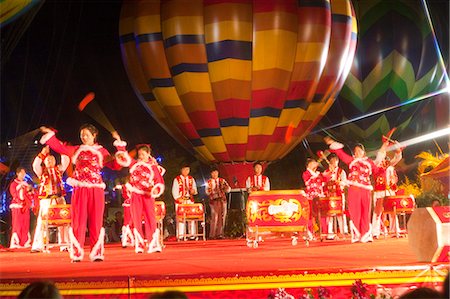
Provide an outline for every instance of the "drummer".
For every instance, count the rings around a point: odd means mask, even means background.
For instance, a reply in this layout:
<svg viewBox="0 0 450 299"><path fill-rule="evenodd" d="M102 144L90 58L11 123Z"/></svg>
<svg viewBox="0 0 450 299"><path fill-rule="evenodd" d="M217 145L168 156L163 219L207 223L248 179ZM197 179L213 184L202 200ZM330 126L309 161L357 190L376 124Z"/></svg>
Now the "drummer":
<svg viewBox="0 0 450 299"><path fill-rule="evenodd" d="M342 204L343 210L345 207L345 196L344 189L346 185L347 177L345 170L339 167L339 158L335 153L328 155L329 168L322 173L325 183L324 193L328 197L342 197ZM337 215L336 219L338 223L340 234L348 234L348 228L347 221L345 213L341 215ZM328 230L327 239L331 240L335 238L333 221L334 223L333 217L327 217Z"/></svg>
<svg viewBox="0 0 450 299"><path fill-rule="evenodd" d="M385 159L380 164L378 170L375 174L375 188L373 197L374 201L374 211L372 219L372 233L374 238L379 238L381 231L381 218L383 218L383 225L387 219L387 214L382 215L383 205L383 199L387 196L395 196L397 191L397 186L398 178L395 170L395 166L402 158L402 151L400 147L398 147L392 160L386 155ZM395 222L394 225L390 225L390 232L399 232L399 223L396 215L389 214L389 223Z"/></svg>
<svg viewBox="0 0 450 299"><path fill-rule="evenodd" d="M180 175L174 178L172 189L172 194L175 201L175 209L176 211L179 204L194 204L194 195L198 194L197 190L197 186L195 180L190 174L190 165L186 163L183 163L180 168ZM178 238L183 239L179 236L185 236L185 227L184 223L179 222L177 227L178 233ZM197 227L195 221L187 221L189 225L190 234L197 235Z"/></svg>
<svg viewBox="0 0 450 299"><path fill-rule="evenodd" d="M305 186L305 192L309 200L311 209L312 209L313 205L312 206L312 201L319 198L323 198L325 195L323 191L324 179L321 173L317 170L319 163L314 159L308 157L306 164L306 169L303 173L302 176ZM311 240L313 238L312 233L314 230L313 226L316 221L314 216L315 212L312 212L311 222L308 226L308 235ZM325 221L319 220L321 223L325 224Z"/></svg>
<svg viewBox="0 0 450 299"><path fill-rule="evenodd" d="M253 164L254 174L254 175L248 177L246 181L246 187L249 194L252 192L257 191L269 191L270 189L270 182L268 177L263 175L263 170L262 163L258 161Z"/></svg>

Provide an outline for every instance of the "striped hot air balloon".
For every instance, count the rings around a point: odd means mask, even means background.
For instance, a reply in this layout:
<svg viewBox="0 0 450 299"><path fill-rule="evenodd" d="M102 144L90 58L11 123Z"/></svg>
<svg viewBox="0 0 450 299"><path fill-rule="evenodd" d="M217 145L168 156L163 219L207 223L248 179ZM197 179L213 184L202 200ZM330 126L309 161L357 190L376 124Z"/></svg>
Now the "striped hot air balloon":
<svg viewBox="0 0 450 299"><path fill-rule="evenodd" d="M27 12L34 6L40 2L39 0L2 0L0 3L0 28L4 26L9 24Z"/></svg>
<svg viewBox="0 0 450 299"><path fill-rule="evenodd" d="M342 86L350 69L355 50L357 29L353 8L350 0L203 0L187 0L158 1L124 1L120 21L120 38L124 64L137 95L150 113L179 143L194 151L198 158L210 163L220 163L223 172L239 177L246 176L254 160L272 161L282 158L303 139L328 110Z"/></svg>
<svg viewBox="0 0 450 299"><path fill-rule="evenodd" d="M420 1L404 0L391 1L376 0L372 1L355 1L355 9L359 22L358 47L351 71L342 90L326 118L321 122L323 126L363 116L376 111L403 104L437 90L443 82L444 74L442 67L438 62L438 54L434 45L434 39L423 8ZM416 122L414 118L416 112L421 110L422 104L408 105L345 125L332 131L340 140L355 140L365 143L368 148L373 149L378 148L381 142L381 136L394 127L398 127L393 138L401 138L402 134Z"/></svg>

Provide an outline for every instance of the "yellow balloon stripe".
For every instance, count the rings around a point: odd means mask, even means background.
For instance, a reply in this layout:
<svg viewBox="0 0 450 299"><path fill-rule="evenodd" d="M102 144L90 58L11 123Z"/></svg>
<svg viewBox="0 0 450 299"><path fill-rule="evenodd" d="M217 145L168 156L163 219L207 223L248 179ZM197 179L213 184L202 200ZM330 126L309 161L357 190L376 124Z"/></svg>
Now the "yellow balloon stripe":
<svg viewBox="0 0 450 299"><path fill-rule="evenodd" d="M187 5L182 1L172 1L171 10L163 9L164 16L162 20L162 27L168 61L173 77L173 81L177 91L194 127L197 131L203 143L210 152L214 158L213 160L227 159L227 153L225 143L221 135L219 120L217 116L207 66L207 58L204 40L203 6L202 1L195 1L189 4L189 10L184 12L183 7ZM194 105L201 100L202 104L198 106Z"/></svg>

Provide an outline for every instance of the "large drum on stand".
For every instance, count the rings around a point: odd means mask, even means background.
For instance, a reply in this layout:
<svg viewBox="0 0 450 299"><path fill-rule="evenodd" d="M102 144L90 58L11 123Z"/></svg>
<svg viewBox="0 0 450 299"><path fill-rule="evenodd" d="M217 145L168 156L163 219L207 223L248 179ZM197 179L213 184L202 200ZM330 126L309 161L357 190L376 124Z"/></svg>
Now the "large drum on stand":
<svg viewBox="0 0 450 299"><path fill-rule="evenodd" d="M396 222L399 214L402 217L398 219L398 225L394 222L395 228L395 233L397 237L400 237L400 231L406 231L406 226L407 222L406 218L406 214L410 214L414 211L415 207L415 201L413 195L396 195L394 196L388 196L383 199L383 206L384 210L383 213L391 215L391 219L395 219L392 221ZM400 223L400 219L402 219L403 225L403 229L401 228Z"/></svg>

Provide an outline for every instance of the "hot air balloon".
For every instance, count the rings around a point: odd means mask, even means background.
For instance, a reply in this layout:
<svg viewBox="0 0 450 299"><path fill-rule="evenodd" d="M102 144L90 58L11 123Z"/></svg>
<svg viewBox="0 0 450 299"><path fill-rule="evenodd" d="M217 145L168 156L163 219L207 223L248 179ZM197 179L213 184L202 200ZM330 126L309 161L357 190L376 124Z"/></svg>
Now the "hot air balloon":
<svg viewBox="0 0 450 299"><path fill-rule="evenodd" d="M382 110L397 106L401 107L347 124L331 131L337 138L343 140L356 140L365 144L367 148L372 149L378 148L381 142L381 136L394 127L398 127L393 139L405 138L405 134L417 133L416 127L425 121L418 119L418 113L426 102L417 103L413 105L403 105L409 102L440 89L444 79L444 71L438 60L438 53L434 45L435 41L423 7L420 1L381 1L354 1L357 18L359 22L358 45L352 67L342 90L329 112L320 125L324 127L367 115L373 112Z"/></svg>
<svg viewBox="0 0 450 299"><path fill-rule="evenodd" d="M325 114L338 94L349 72L355 51L357 28L355 14L350 0L253 0L193 0L153 1L144 0L123 2L119 30L123 61L129 77L137 95L148 111L170 135L185 147L192 150L199 159L209 163L218 163L223 175L236 178L240 185L244 184L244 177L251 172L252 161L272 161L282 158L300 142Z"/></svg>

